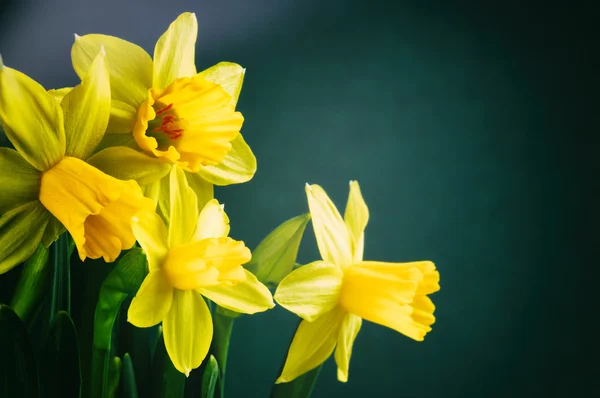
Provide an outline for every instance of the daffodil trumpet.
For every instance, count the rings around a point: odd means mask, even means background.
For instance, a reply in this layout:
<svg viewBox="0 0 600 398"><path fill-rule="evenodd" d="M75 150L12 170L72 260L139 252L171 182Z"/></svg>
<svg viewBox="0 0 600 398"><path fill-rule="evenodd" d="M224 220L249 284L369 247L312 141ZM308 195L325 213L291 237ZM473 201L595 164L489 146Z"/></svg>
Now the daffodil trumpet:
<svg viewBox="0 0 600 398"><path fill-rule="evenodd" d="M439 290L439 274L431 261L400 263L389 263L363 260L364 242L364 230L368 221L369 213L357 182L352 181L344 219L322 188L317 185L306 185L306 192L316 238L322 259L296 269L286 276L279 285L274 296L277 303L300 316L302 320L291 343L284 367L276 383L289 382L320 365L335 351L334 355L338 370L337 375L339 381L346 382L348 378L350 359L354 342L364 319L393 329L417 341L422 341L434 322L434 306L428 295Z"/></svg>
<svg viewBox="0 0 600 398"><path fill-rule="evenodd" d="M47 248L66 228L74 239L80 258L103 258L107 261L114 261L122 250L131 248L135 242L130 219L140 210L154 208L153 202L144 196L136 181L121 181L102 172L86 162L104 136L110 112L110 88L105 51L100 48L85 74L81 83L59 100L31 78L0 63L0 118L5 132L15 149L0 148L0 233L0 273L4 273L30 257L41 241Z"/></svg>

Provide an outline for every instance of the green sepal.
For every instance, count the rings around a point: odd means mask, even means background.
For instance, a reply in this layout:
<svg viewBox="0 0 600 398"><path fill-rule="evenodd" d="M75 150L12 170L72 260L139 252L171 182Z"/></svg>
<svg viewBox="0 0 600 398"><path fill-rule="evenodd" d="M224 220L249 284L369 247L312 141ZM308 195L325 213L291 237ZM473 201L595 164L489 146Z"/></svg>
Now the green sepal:
<svg viewBox="0 0 600 398"><path fill-rule="evenodd" d="M123 360L121 389L123 398L138 398L138 393L135 374L133 363L131 357L128 353L125 353Z"/></svg>
<svg viewBox="0 0 600 398"><path fill-rule="evenodd" d="M306 227L310 219L310 212L288 220L284 222L263 239L253 252L251 261L245 267L251 272L255 274L257 278L269 288L275 288L282 279L293 270L301 240Z"/></svg>
<svg viewBox="0 0 600 398"><path fill-rule="evenodd" d="M117 261L114 268L102 284L95 313L91 381L91 397L109 397L109 365L112 341L113 327L122 304L128 295L132 296L136 294L147 273L145 256L140 248L134 247Z"/></svg>
<svg viewBox="0 0 600 398"><path fill-rule="evenodd" d="M54 317L44 342L40 365L40 389L42 397L80 397L82 380L81 375L80 358L77 333L73 322L68 313L64 311L59 311Z"/></svg>
<svg viewBox="0 0 600 398"><path fill-rule="evenodd" d="M0 396L5 397L39 397L38 380L37 376L35 359L27 331L23 322L18 316L10 307L0 304Z"/></svg>
<svg viewBox="0 0 600 398"><path fill-rule="evenodd" d="M49 251L45 246L40 244L34 253L25 264L11 302L11 306L16 314L26 323L29 323L42 303L48 289L51 269L49 265Z"/></svg>
<svg viewBox="0 0 600 398"><path fill-rule="evenodd" d="M202 379L201 398L214 398L218 379L219 379L219 369L217 361L213 355L210 355L205 367Z"/></svg>

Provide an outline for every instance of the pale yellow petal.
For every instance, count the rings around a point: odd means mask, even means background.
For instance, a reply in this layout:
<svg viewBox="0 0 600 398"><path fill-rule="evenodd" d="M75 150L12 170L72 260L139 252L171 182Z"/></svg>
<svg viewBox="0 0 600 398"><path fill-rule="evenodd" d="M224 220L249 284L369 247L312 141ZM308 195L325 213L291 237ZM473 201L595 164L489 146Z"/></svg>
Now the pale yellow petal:
<svg viewBox="0 0 600 398"><path fill-rule="evenodd" d="M345 313L341 308L338 307L320 317L312 322L304 320L299 325L289 349L283 371L275 383L289 382L320 365L330 356L336 346L339 330Z"/></svg>
<svg viewBox="0 0 600 398"><path fill-rule="evenodd" d="M160 268L168 253L167 240L167 230L161 218L156 213L150 212L140 212L132 219L132 227L133 233L136 239L145 253L148 262L149 268L151 272Z"/></svg>
<svg viewBox="0 0 600 398"><path fill-rule="evenodd" d="M58 219L51 214L49 214L49 220L44 232L41 243L48 248L66 229Z"/></svg>
<svg viewBox="0 0 600 398"><path fill-rule="evenodd" d="M8 148L0 148L0 214L5 213L12 209L20 206L26 203L37 200L39 193L39 186L41 178L41 173L30 165L19 153L12 149Z"/></svg>
<svg viewBox="0 0 600 398"><path fill-rule="evenodd" d="M278 304L308 321L312 321L329 311L338 305L339 298L343 279L343 272L339 266L321 261L317 261L307 265L302 266L288 274L280 283L277 289L274 297Z"/></svg>
<svg viewBox="0 0 600 398"><path fill-rule="evenodd" d="M111 36L98 34L89 34L82 36L77 36L71 51L72 62L76 73L83 79L95 57L103 45L106 53L108 68L110 76L112 98L126 103L136 108L147 98L147 91L152 85L153 62L151 58L141 47L119 38Z"/></svg>
<svg viewBox="0 0 600 398"><path fill-rule="evenodd" d="M22 157L35 168L41 171L49 169L61 159L65 152L65 135L63 121L63 114L59 104L42 86L24 74L3 65L0 58L0 118L5 134Z"/></svg>
<svg viewBox="0 0 600 398"><path fill-rule="evenodd" d="M186 171L185 173L190 187L194 192L197 196L198 212L201 212L204 207L210 200L214 198L214 185L202 178L199 174Z"/></svg>
<svg viewBox="0 0 600 398"><path fill-rule="evenodd" d="M156 270L150 272L146 277L132 301L128 311L128 321L135 326L142 328L149 327L156 325L165 319L171 307L173 296L173 289L168 283L161 270Z"/></svg>
<svg viewBox="0 0 600 398"><path fill-rule="evenodd" d="M65 95L69 93L72 89L72 87L63 87L65 88L55 89L51 89L47 91L49 95L50 95L60 104L62 101Z"/></svg>
<svg viewBox="0 0 600 398"><path fill-rule="evenodd" d="M339 331L338 340L334 356L338 369L337 375L340 382L348 382L349 365L354 341L362 325L362 319L359 317L350 313L346 313Z"/></svg>
<svg viewBox="0 0 600 398"><path fill-rule="evenodd" d="M327 262L342 266L347 266L352 264L351 239L349 232L342 218L334 204L323 189L318 184L310 185L306 184L306 192L314 230L319 250L323 259Z"/></svg>
<svg viewBox="0 0 600 398"><path fill-rule="evenodd" d="M71 156L86 160L93 152L102 139L106 130L110 113L111 104L110 81L104 53L102 49L96 56L82 82L66 94L61 103L64 114L64 119L66 139L66 156Z"/></svg>
<svg viewBox="0 0 600 398"><path fill-rule="evenodd" d="M156 158L129 148L121 146L116 146L107 148L95 154L87 160L88 163L109 175L122 180L135 180L141 185L146 185L167 176L172 166Z"/></svg>
<svg viewBox="0 0 600 398"><path fill-rule="evenodd" d="M240 94L245 73L245 69L237 64L229 62L221 62L201 72L200 75L212 82L221 85L231 97L231 103L234 107L236 105Z"/></svg>
<svg viewBox="0 0 600 398"><path fill-rule="evenodd" d="M245 269L246 279L235 284L223 284L210 287L200 288L198 291L203 295L222 307L239 313L252 314L265 311L274 307L273 297L267 287L257 280L253 274Z"/></svg>
<svg viewBox="0 0 600 398"><path fill-rule="evenodd" d="M108 125L106 131L107 134L128 134L132 132L137 118L137 109L133 106L125 102L113 99L111 103L110 116Z"/></svg>
<svg viewBox="0 0 600 398"><path fill-rule="evenodd" d="M350 190L344 216L345 223L350 233L351 239L353 259L354 262L358 262L362 261L364 248L364 231L368 222L369 216L369 210L362 196L359 185L357 181L350 181Z"/></svg>
<svg viewBox="0 0 600 398"><path fill-rule="evenodd" d="M172 83L175 79L183 77L191 77L196 74L195 59L195 46L198 29L196 17L193 13L186 12L181 14L169 27L165 33L160 37L156 44L154 52L154 63L153 88L162 89Z"/></svg>
<svg viewBox="0 0 600 398"><path fill-rule="evenodd" d="M15 208L0 216L0 274L4 273L28 259L33 253L41 241L44 231L49 219L50 215L39 202L36 200Z"/></svg>
<svg viewBox="0 0 600 398"><path fill-rule="evenodd" d="M219 164L215 165L201 166L198 172L200 176L210 183L221 186L246 182L253 178L257 168L256 159L250 148L240 133L231 143L232 147L223 160Z"/></svg>
<svg viewBox="0 0 600 398"><path fill-rule="evenodd" d="M175 290L170 311L163 321L163 331L166 348L170 358L176 369L188 376L190 371L198 367L206 356L212 340L213 328L211 314L204 300L200 294L192 290L183 291Z"/></svg>
<svg viewBox="0 0 600 398"><path fill-rule="evenodd" d="M168 236L169 236L169 247L172 248L190 242L192 236L196 228L196 222L198 218L197 205L197 198L193 191L189 186L183 170L179 167L173 166L170 173L170 210Z"/></svg>
<svg viewBox="0 0 600 398"><path fill-rule="evenodd" d="M224 210L224 206L220 204L216 199L211 199L202 210L198 218L196 229L191 241L195 241L207 238L219 238L228 236L230 228L229 223L229 219Z"/></svg>

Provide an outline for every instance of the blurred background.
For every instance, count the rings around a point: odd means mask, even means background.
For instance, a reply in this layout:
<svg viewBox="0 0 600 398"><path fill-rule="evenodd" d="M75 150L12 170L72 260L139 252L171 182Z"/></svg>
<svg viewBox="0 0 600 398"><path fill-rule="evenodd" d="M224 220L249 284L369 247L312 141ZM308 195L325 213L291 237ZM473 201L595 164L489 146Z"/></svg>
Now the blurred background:
<svg viewBox="0 0 600 398"><path fill-rule="evenodd" d="M372 216L366 231L365 259L388 261L434 260L441 274L441 291L433 295L438 320L424 342L417 343L391 330L365 321L354 347L348 384L337 383L333 358L324 366L314 397L480 397L583 396L598 380L597 356L584 326L595 324L594 288L583 287L597 275L597 198L592 191L597 184L598 84L598 43L594 35L599 15L596 2L489 2L485 5L461 1L209 0L182 1L106 0L13 0L0 4L0 50L5 64L26 73L50 89L78 84L69 57L74 34L106 33L137 43L151 54L156 40L181 11L194 11L200 23L196 59L199 71L220 61L234 61L248 69L238 108L246 118L242 132L258 158L259 170L251 183L215 190L232 219L232 236L254 248L266 234L285 220L307 211L304 183L322 184L341 210L345 206L349 180L358 179ZM229 397L267 397L297 324L297 318L281 308L236 321L228 366L227 387ZM304 264L319 258L311 226L307 229L298 260Z"/></svg>

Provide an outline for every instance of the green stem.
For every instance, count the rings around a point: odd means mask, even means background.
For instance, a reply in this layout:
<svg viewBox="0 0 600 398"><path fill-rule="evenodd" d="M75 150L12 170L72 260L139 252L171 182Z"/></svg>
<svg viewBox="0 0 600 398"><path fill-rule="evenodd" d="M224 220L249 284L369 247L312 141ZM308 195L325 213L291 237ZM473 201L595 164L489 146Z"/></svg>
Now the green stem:
<svg viewBox="0 0 600 398"><path fill-rule="evenodd" d="M52 322L56 313L62 309L69 315L71 311L70 294L71 296L70 275L69 238L67 233L62 233L52 246L52 252L54 273L50 313L50 322Z"/></svg>
<svg viewBox="0 0 600 398"><path fill-rule="evenodd" d="M219 311L221 307L217 307L213 314L213 326L214 330L212 343L210 351L217 361L219 369L220 376L218 380L218 386L217 391L220 398L224 398L225 376L229 344L234 322L235 319L223 314Z"/></svg>

